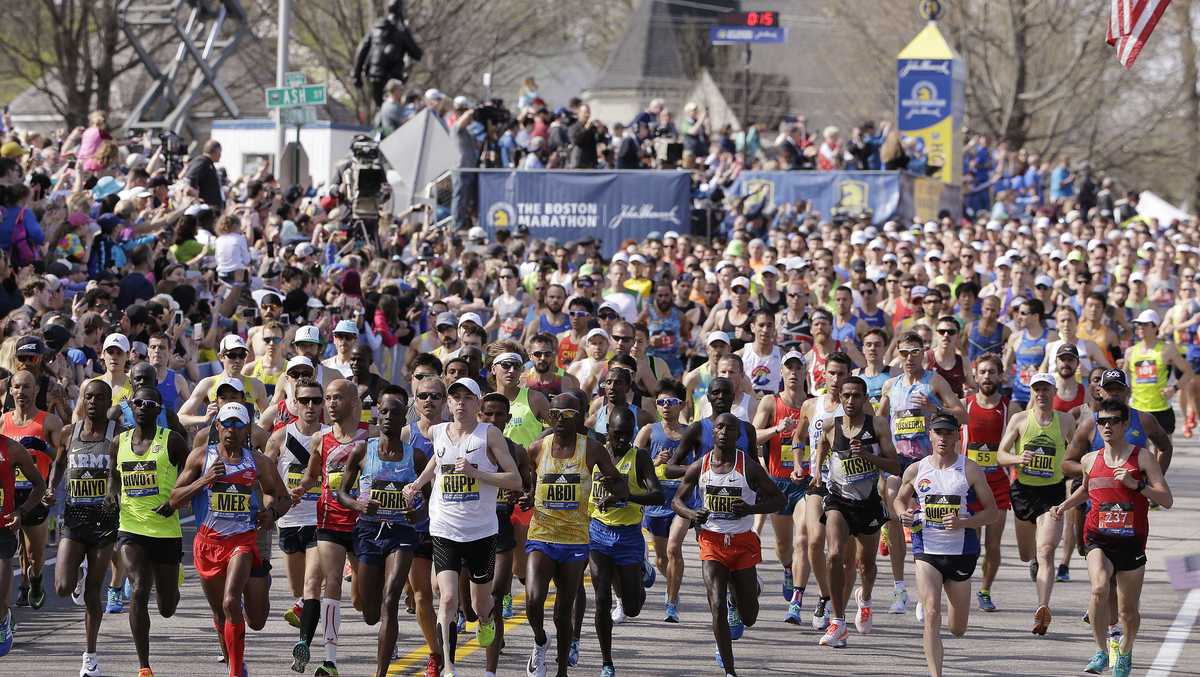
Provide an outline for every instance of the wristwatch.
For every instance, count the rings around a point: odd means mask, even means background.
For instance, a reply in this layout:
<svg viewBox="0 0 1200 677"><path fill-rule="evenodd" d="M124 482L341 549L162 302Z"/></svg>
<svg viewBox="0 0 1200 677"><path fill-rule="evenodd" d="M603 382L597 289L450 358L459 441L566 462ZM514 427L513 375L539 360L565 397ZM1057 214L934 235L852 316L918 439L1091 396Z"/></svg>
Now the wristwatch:
<svg viewBox="0 0 1200 677"><path fill-rule="evenodd" d="M1135 491L1140 494L1148 486L1148 482L1144 479L1140 479L1138 483L1137 487Z"/></svg>

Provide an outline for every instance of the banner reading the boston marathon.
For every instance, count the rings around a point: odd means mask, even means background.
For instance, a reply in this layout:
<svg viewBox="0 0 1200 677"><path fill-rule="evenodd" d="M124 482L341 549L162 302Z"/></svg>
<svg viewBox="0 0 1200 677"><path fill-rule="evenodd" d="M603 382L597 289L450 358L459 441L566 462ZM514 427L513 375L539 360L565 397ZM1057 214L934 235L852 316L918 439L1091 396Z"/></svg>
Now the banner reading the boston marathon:
<svg viewBox="0 0 1200 677"><path fill-rule="evenodd" d="M682 233L690 230L690 178L686 172L652 171L580 171L486 170L479 173L479 213L482 227L492 235L497 228L515 228L519 223L527 227L531 238L543 239L553 237L563 242L590 236L598 240L605 255L612 255L623 240L630 239L640 242L652 231L676 231Z"/></svg>

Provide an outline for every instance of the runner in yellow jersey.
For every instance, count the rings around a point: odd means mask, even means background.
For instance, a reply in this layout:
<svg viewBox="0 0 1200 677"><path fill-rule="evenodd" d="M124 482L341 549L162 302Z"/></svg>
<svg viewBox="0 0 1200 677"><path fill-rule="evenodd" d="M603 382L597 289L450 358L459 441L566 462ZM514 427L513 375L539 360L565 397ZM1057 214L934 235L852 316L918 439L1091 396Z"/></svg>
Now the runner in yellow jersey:
<svg viewBox="0 0 1200 677"><path fill-rule="evenodd" d="M269 402L264 385L255 378L243 375L243 369L249 353L244 340L236 334L231 334L224 337L220 344L220 359L223 369L221 373L201 379L197 384L191 395L178 412L180 422L185 426L209 425L215 415L217 408L217 388L228 379L238 379L243 383L246 403L255 411L261 411Z"/></svg>
<svg viewBox="0 0 1200 677"><path fill-rule="evenodd" d="M1131 377L1132 389L1131 405L1134 410L1153 414L1168 435L1174 434L1175 426L1175 416L1170 402L1177 392L1189 389L1193 374L1191 367L1180 353L1175 343L1158 338L1160 318L1154 310L1145 310L1134 319L1134 326L1138 341L1125 353L1125 368ZM1177 383L1172 385L1168 382L1173 369L1179 374Z"/></svg>
<svg viewBox="0 0 1200 677"><path fill-rule="evenodd" d="M527 544L527 614L536 644L526 666L527 674L533 677L544 677L548 640L544 626L544 608L550 581L556 581L557 594L556 608L572 609L582 580L589 549L589 497L591 493L592 469L596 469L608 493L601 503L606 509L629 497L627 481L616 468L609 453L596 442L579 433L578 422L583 416L583 403L573 395L563 394L553 398L547 414L554 433L537 440L529 449L530 461L534 471L533 503L534 509ZM566 677L572 633L571 614L555 614L558 677Z"/></svg>
<svg viewBox="0 0 1200 677"><path fill-rule="evenodd" d="M156 388L143 387L134 391L132 401L136 426L120 435L110 447L110 466L117 471L109 485L108 500L120 505L117 545L133 589L129 611L129 622L140 666L138 677L154 677L149 662L149 638L150 622L148 608L151 587L155 588L159 614L165 618L173 617L179 601L178 577L182 550L182 536L179 517L168 501L180 469L188 454L187 445L180 435L155 424L162 399Z"/></svg>
<svg viewBox="0 0 1200 677"><path fill-rule="evenodd" d="M631 445L636 427L636 416L625 406L610 412L606 448L620 473L625 477L629 498L615 503L608 501L608 491L598 468L592 470L589 537L590 541L590 569L595 597L595 626L603 662L600 677L613 677L616 673L612 652L612 623L640 615L645 598L645 589L651 587L655 579L655 570L646 559L646 544L641 528L644 507L662 504L663 496L649 452ZM612 595L614 584L618 592L615 610Z"/></svg>
<svg viewBox="0 0 1200 677"><path fill-rule="evenodd" d="M1019 555L1022 561L1030 562L1030 576L1037 584L1038 606L1034 616L1033 634L1044 635L1051 621L1050 599L1055 579L1055 553L1062 536L1063 523L1051 514L1051 509L1066 498L1065 481L1062 468L1067 442L1073 433L1074 425L1072 416L1053 410L1053 400L1056 389L1054 375L1042 372L1032 376L1030 386L1032 395L1029 408L1014 415L1008 424L997 455L997 462L1003 466L1019 466L1009 494L1014 514Z"/></svg>

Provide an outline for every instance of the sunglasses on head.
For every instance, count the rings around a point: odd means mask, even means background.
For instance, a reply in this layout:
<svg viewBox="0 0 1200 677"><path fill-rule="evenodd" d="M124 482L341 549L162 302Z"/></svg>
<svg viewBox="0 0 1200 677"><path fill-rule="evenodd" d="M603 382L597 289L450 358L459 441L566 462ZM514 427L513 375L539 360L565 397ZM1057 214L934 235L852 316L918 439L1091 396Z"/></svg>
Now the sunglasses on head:
<svg viewBox="0 0 1200 677"><path fill-rule="evenodd" d="M551 420L565 420L574 418L578 412L573 409L557 409L553 408L546 411Z"/></svg>
<svg viewBox="0 0 1200 677"><path fill-rule="evenodd" d="M680 405L683 401L678 398L674 397L661 397L656 400L656 404L661 407L665 408L669 408Z"/></svg>
<svg viewBox="0 0 1200 677"><path fill-rule="evenodd" d="M140 409L147 408L158 408L162 405L152 400L137 398L131 400L131 405L136 408Z"/></svg>
<svg viewBox="0 0 1200 677"><path fill-rule="evenodd" d="M416 394L416 398L423 401L427 400L431 400L438 401L443 400L445 396L443 394L435 392L421 392Z"/></svg>
<svg viewBox="0 0 1200 677"><path fill-rule="evenodd" d="M309 406L319 405L322 401L322 397L317 396L315 397L300 397L296 398L298 403L302 405Z"/></svg>

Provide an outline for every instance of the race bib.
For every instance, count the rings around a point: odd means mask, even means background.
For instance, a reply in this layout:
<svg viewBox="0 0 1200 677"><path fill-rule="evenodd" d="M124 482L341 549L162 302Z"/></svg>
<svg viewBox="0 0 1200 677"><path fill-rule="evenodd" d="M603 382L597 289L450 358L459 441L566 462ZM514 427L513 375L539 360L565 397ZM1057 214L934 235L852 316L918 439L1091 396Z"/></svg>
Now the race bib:
<svg viewBox="0 0 1200 677"><path fill-rule="evenodd" d="M982 469L989 471L998 467L998 463L995 450L989 450L985 445L980 447L968 447L967 452L967 457L978 465Z"/></svg>
<svg viewBox="0 0 1200 677"><path fill-rule="evenodd" d="M1021 470L1022 474L1032 477L1047 479L1054 475L1056 457L1053 449L1042 447L1031 447L1028 449L1034 452L1030 462L1021 466Z"/></svg>
<svg viewBox="0 0 1200 677"><path fill-rule="evenodd" d="M841 472L847 482L856 482L877 475L877 468L867 459L855 456L851 456L846 458L838 459Z"/></svg>
<svg viewBox="0 0 1200 677"><path fill-rule="evenodd" d="M210 515L224 519L245 522L251 518L251 496L252 488L248 485L217 481L212 484L209 493L209 507Z"/></svg>
<svg viewBox="0 0 1200 677"><path fill-rule="evenodd" d="M400 517L401 513L407 509L407 503L402 492L406 483L395 481L372 482L370 493L370 499L376 501L379 505L376 516L390 519Z"/></svg>
<svg viewBox="0 0 1200 677"><path fill-rule="evenodd" d="M611 494L602 483L604 476L601 472L595 471L592 476L591 487L591 502L598 507L601 501L606 500ZM614 503L603 511L620 509L628 506L628 500L621 500Z"/></svg>
<svg viewBox="0 0 1200 677"><path fill-rule="evenodd" d="M330 469L327 473L327 482L331 493L336 493L341 488L343 481L344 471L340 468L336 470Z"/></svg>
<svg viewBox="0 0 1200 677"><path fill-rule="evenodd" d="M718 486L710 485L706 487L704 498L704 507L710 511L711 518L718 519L732 520L738 517L732 513L732 506L742 500L742 487Z"/></svg>
<svg viewBox="0 0 1200 677"><path fill-rule="evenodd" d="M294 463L288 465L286 477L286 481L289 491L294 489L300 486L305 472L306 466L298 463ZM319 486L313 486L302 497L302 501L315 501L319 499L320 494L320 490ZM339 486L340 484L340 475L339 477Z"/></svg>
<svg viewBox="0 0 1200 677"><path fill-rule="evenodd" d="M108 473L105 469L85 468L73 468L68 471L67 494L68 503L75 505L97 505L103 501L108 489Z"/></svg>
<svg viewBox="0 0 1200 677"><path fill-rule="evenodd" d="M780 466L782 469L790 471L794 469L795 463L791 444L783 443L780 446Z"/></svg>
<svg viewBox="0 0 1200 677"><path fill-rule="evenodd" d="M1133 522L1132 503L1101 503L1098 512L1099 517L1098 521L1099 531L1106 535L1122 537L1134 537L1135 531Z"/></svg>
<svg viewBox="0 0 1200 677"><path fill-rule="evenodd" d="M443 500L450 503L461 503L480 500L478 481L476 479L465 474L456 472L454 464L445 464L441 465L442 473L441 491Z"/></svg>
<svg viewBox="0 0 1200 677"><path fill-rule="evenodd" d="M925 433L926 427L926 421L924 415L918 410L904 410L899 412L897 417L894 420L894 433L896 437L911 437Z"/></svg>
<svg viewBox="0 0 1200 677"><path fill-rule="evenodd" d="M931 494L923 497L922 501L924 522L925 526L940 529L944 528L945 520L951 515L960 514L961 504L961 497L956 495L949 495Z"/></svg>
<svg viewBox="0 0 1200 677"><path fill-rule="evenodd" d="M122 487L126 496L133 498L159 495L157 479L157 466L155 460L143 460L141 461L127 461L122 463L121 470Z"/></svg>
<svg viewBox="0 0 1200 677"><path fill-rule="evenodd" d="M14 489L17 491L27 491L32 489L32 482L27 478L19 467L14 467Z"/></svg>
<svg viewBox="0 0 1200 677"><path fill-rule="evenodd" d="M543 476L538 486L538 490L542 497L541 507L550 510L575 510L579 508L580 481L581 477L578 473L557 473Z"/></svg>
<svg viewBox="0 0 1200 677"><path fill-rule="evenodd" d="M656 349L661 350L668 350L673 348L675 344L675 335L668 333L656 333L650 337L651 346Z"/></svg>
<svg viewBox="0 0 1200 677"><path fill-rule="evenodd" d="M1157 360L1151 359L1135 362L1135 383L1140 384L1155 384L1158 380L1158 365Z"/></svg>

